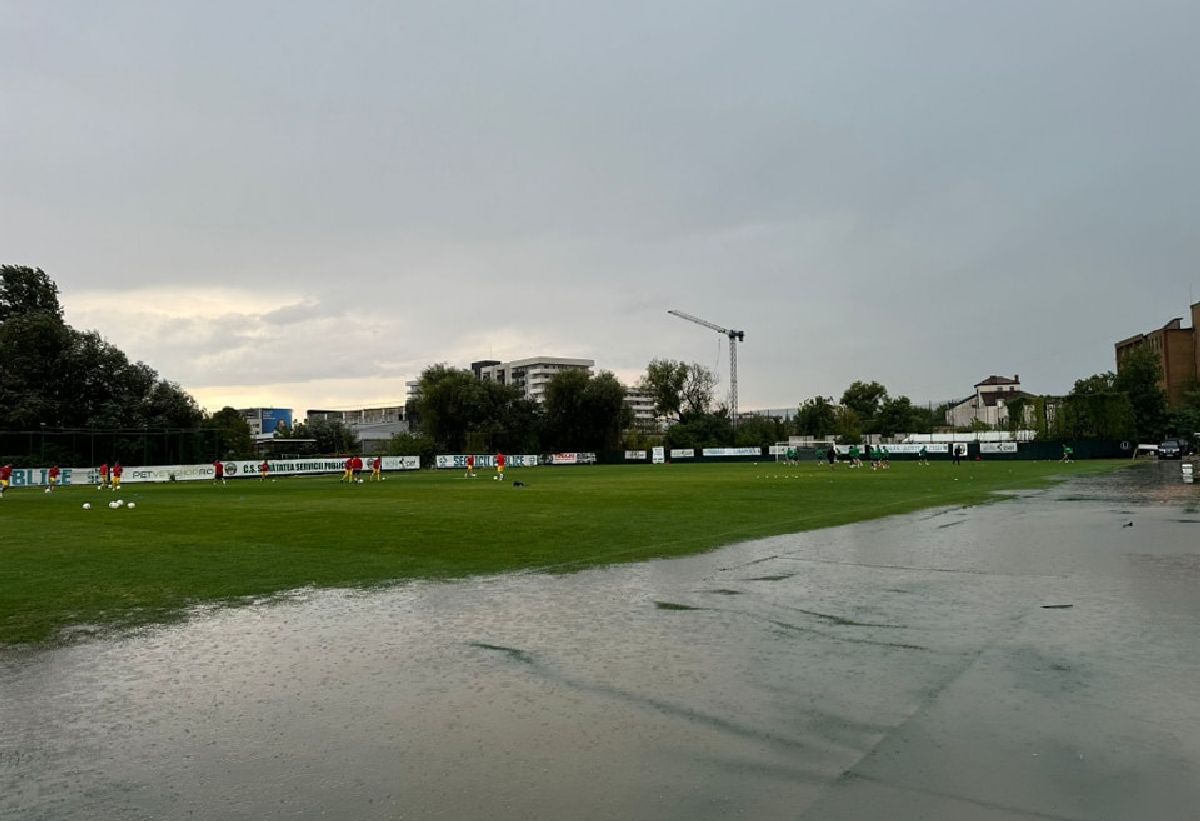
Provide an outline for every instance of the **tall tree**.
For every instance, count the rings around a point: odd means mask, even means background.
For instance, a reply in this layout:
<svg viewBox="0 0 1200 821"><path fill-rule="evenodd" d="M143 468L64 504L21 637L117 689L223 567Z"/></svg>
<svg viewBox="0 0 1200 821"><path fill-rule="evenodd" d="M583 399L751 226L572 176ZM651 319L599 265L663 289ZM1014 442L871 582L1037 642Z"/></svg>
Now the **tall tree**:
<svg viewBox="0 0 1200 821"><path fill-rule="evenodd" d="M1165 431L1167 418L1167 397L1160 384L1162 365L1160 356L1146 346L1132 351L1122 358L1118 372L1113 382L1114 388L1127 394L1132 407L1135 427L1139 438L1148 441L1154 441L1161 437Z"/></svg>
<svg viewBox="0 0 1200 821"><path fill-rule="evenodd" d="M241 413L228 405L204 420L204 427L215 429L218 433L218 449L211 458L228 459L237 459L250 458L254 455L249 425Z"/></svg>
<svg viewBox="0 0 1200 821"><path fill-rule="evenodd" d="M900 396L893 398L888 398L883 401L873 422L874 432L889 436L900 433L912 433L916 430L918 415L907 396Z"/></svg>
<svg viewBox="0 0 1200 821"><path fill-rule="evenodd" d="M855 444L861 442L863 435L863 428L862 421L857 412L851 407L844 406L837 409L835 430L838 443L843 444Z"/></svg>
<svg viewBox="0 0 1200 821"><path fill-rule="evenodd" d="M544 406L546 443L553 450L588 450L592 451L615 450L619 445L621 431L631 423L631 413L624 401L625 389L611 373L603 372L592 378L585 371L569 370L558 373L547 386Z"/></svg>
<svg viewBox="0 0 1200 821"><path fill-rule="evenodd" d="M859 380L852 383L843 394L841 400L842 405L854 411L863 425L869 430L879 411L888 397L887 389L877 381L866 382Z"/></svg>
<svg viewBox="0 0 1200 821"><path fill-rule="evenodd" d="M827 398L820 396L816 396L807 400L800 405L794 421L795 430L797 434L817 437L824 437L833 433L836 426L835 406Z"/></svg>
<svg viewBox="0 0 1200 821"><path fill-rule="evenodd" d="M62 312L57 285L39 268L3 264L0 268L0 324L15 316L34 314L46 314L62 320Z"/></svg>
<svg viewBox="0 0 1200 821"><path fill-rule="evenodd" d="M687 373L682 392L683 415L692 416L707 414L712 407L714 394L717 383L717 378L711 370L698 363L693 363L687 367Z"/></svg>
<svg viewBox="0 0 1200 821"><path fill-rule="evenodd" d="M665 359L652 359L648 366L646 373L639 384L639 389L645 391L653 398L655 405L655 414L660 418L675 418L680 414L683 390L688 377L689 368L685 362Z"/></svg>

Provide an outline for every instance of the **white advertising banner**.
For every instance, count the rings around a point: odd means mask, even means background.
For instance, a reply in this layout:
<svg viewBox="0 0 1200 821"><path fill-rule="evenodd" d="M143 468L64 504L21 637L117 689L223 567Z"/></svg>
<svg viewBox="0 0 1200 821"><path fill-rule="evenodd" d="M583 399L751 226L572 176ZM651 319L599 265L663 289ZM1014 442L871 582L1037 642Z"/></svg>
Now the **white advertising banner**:
<svg viewBox="0 0 1200 821"><path fill-rule="evenodd" d="M872 446L872 452L877 451L882 447L886 447L890 455L903 454L910 454L915 455L920 453L923 446L928 454L948 454L950 445L946 443L930 443L926 444L890 444L882 446ZM845 445L835 445L835 451L842 456L848 454L851 446ZM866 455L867 451L865 445L857 445L860 455Z"/></svg>
<svg viewBox="0 0 1200 821"><path fill-rule="evenodd" d="M122 484L180 481L213 480L215 472L214 464L192 464L188 465L161 465L124 467ZM332 473L342 473L345 459L312 458L291 460L268 460L270 477ZM60 485L98 485L101 481L97 468L61 468ZM12 487L48 485L48 467L13 470ZM223 462L225 477L229 479L247 476L258 477L261 461L249 460L231 460ZM419 470L419 456L384 456L382 460L382 471ZM369 473L372 456L364 459L364 473Z"/></svg>
<svg viewBox="0 0 1200 821"><path fill-rule="evenodd" d="M626 450L624 453L625 460L630 461L645 461L647 457L647 451L643 450Z"/></svg>
<svg viewBox="0 0 1200 821"><path fill-rule="evenodd" d="M559 453L553 454L550 458L550 464L557 465L592 464L596 462L596 458L594 453L588 453L576 452L574 453Z"/></svg>
<svg viewBox="0 0 1200 821"><path fill-rule="evenodd" d="M454 454L452 455L436 455L435 460L436 469L466 469L468 454ZM520 467L531 467L539 464L540 458L537 454L530 455L515 454L506 456L505 468ZM495 467L496 457L492 454L474 454L474 462L476 469L491 468Z"/></svg>
<svg viewBox="0 0 1200 821"><path fill-rule="evenodd" d="M980 454L1016 453L1019 445L1015 442L996 442L992 443L986 442L980 442Z"/></svg>
<svg viewBox="0 0 1200 821"><path fill-rule="evenodd" d="M690 448L683 449L670 449L670 459L687 459L694 458L695 454L694 449Z"/></svg>
<svg viewBox="0 0 1200 821"><path fill-rule="evenodd" d="M657 446L652 448L652 464L665 464L665 449L661 446Z"/></svg>
<svg viewBox="0 0 1200 821"><path fill-rule="evenodd" d="M761 455L761 448L757 447L736 447L732 448L704 448L702 452L703 456L708 457L752 456L756 456Z"/></svg>

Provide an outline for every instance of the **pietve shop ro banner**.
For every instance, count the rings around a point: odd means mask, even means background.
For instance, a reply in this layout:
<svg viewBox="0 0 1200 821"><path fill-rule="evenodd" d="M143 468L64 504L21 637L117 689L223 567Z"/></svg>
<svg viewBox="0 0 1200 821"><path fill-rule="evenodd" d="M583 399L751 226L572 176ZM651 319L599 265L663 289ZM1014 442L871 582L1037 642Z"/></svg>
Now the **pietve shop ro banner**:
<svg viewBox="0 0 1200 821"><path fill-rule="evenodd" d="M215 473L214 464L128 466L124 468L122 479L123 484L155 482L213 480ZM315 459L268 460L269 475L273 477L338 473L343 472L345 459ZM61 468L60 484L65 486L74 485L95 485L101 482L98 468ZM12 487L33 486L44 486L48 484L48 468L31 468L13 470ZM258 478L261 461L232 460L223 462L226 479L248 476ZM419 456L389 456L381 459L382 471L419 470ZM364 473L370 473L370 459L364 459Z"/></svg>
<svg viewBox="0 0 1200 821"><path fill-rule="evenodd" d="M448 454L435 456L435 465L437 469L455 469L466 470L468 454ZM514 454L506 456L506 468L517 467L530 467L538 465L540 460L537 454ZM495 454L474 454L474 465L478 469L495 467Z"/></svg>

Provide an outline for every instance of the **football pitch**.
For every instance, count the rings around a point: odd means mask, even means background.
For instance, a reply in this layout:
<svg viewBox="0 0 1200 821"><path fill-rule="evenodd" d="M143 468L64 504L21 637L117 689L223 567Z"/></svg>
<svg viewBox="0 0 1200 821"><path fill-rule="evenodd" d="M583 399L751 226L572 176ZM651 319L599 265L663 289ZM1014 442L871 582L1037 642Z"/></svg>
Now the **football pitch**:
<svg viewBox="0 0 1200 821"><path fill-rule="evenodd" d="M11 489L0 503L0 645L50 640L70 626L121 627L175 619L190 606L207 602L241 602L303 587L365 587L412 579L441 579L518 571L567 572L591 566L694 553L741 540L832 526L931 507L980 503L999 490L1042 487L1061 478L1110 470L1129 463L992 461L961 464L898 462L888 471L768 463L547 467L511 469L501 483L486 469L470 480L459 471L392 473L382 482L346 486L335 476L260 481L242 478L220 486L205 482L126 486L118 493L73 485L46 495L39 489ZM119 496L127 505L114 510L107 504Z"/></svg>

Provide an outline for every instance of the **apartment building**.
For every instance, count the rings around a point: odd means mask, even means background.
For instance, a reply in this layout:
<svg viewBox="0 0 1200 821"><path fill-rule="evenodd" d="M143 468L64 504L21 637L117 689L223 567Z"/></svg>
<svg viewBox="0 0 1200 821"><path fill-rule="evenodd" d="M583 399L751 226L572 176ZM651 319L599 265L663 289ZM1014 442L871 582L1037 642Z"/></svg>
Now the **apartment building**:
<svg viewBox="0 0 1200 821"><path fill-rule="evenodd" d="M1196 330L1200 325L1200 301L1190 306L1192 327L1186 328L1182 327L1182 318L1174 318L1162 327L1121 340L1113 344L1117 368L1119 373L1124 359L1132 351L1145 347L1155 352L1161 360L1160 386L1164 389L1170 404L1175 405L1181 401L1184 390L1200 376L1200 335Z"/></svg>

